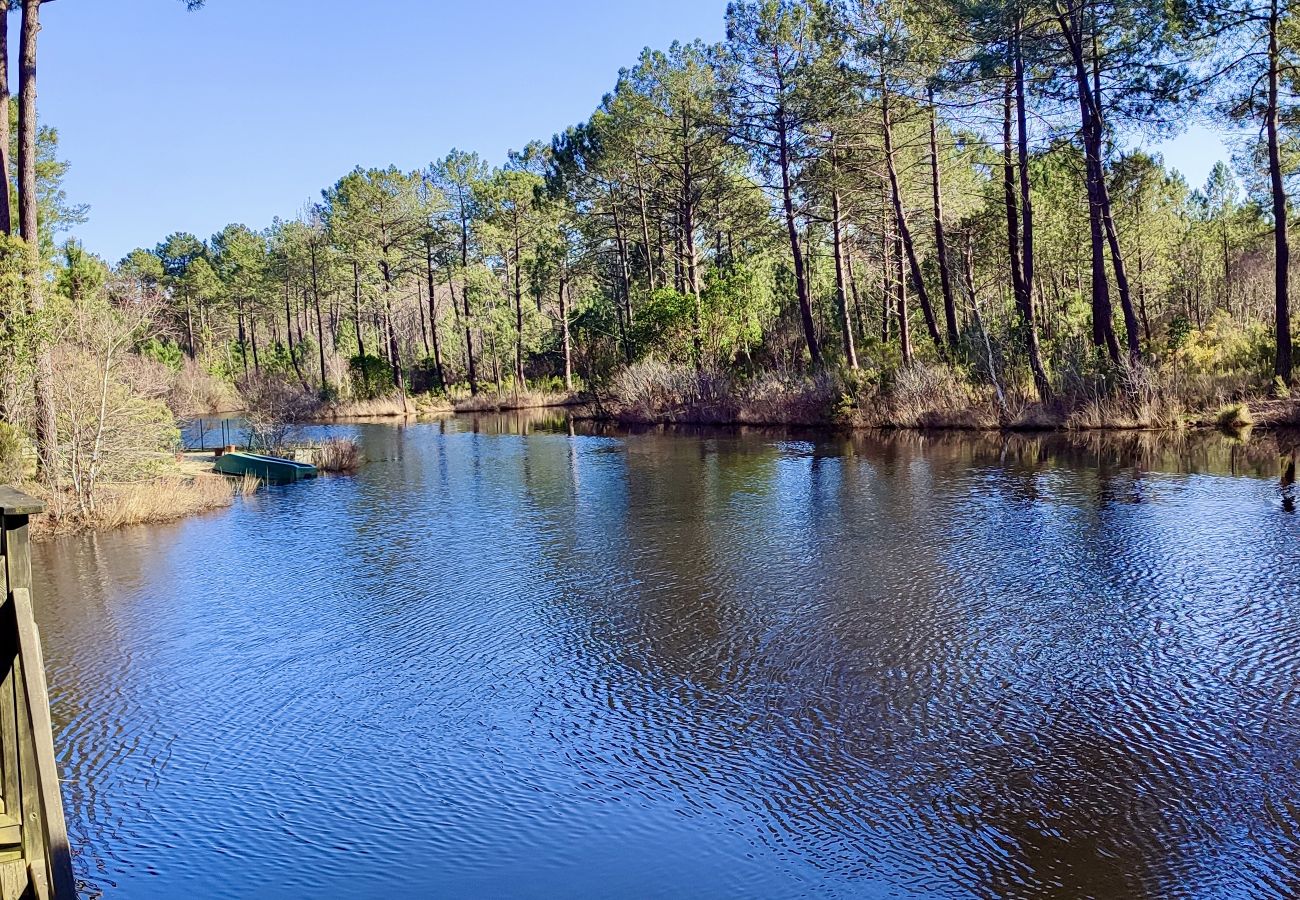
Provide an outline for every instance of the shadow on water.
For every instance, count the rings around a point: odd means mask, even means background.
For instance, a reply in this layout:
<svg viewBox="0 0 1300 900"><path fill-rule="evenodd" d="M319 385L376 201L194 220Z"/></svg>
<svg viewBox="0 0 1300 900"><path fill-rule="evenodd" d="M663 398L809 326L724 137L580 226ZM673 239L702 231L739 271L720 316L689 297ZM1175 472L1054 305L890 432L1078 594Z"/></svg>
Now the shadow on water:
<svg viewBox="0 0 1300 900"><path fill-rule="evenodd" d="M372 461L359 476L268 490L215 517L40 545L41 616L80 877L106 896L541 896L1291 896L1297 891L1300 631L1293 435L1150 435L831 434L745 429L618 429L542 410L397 425L347 425Z"/></svg>

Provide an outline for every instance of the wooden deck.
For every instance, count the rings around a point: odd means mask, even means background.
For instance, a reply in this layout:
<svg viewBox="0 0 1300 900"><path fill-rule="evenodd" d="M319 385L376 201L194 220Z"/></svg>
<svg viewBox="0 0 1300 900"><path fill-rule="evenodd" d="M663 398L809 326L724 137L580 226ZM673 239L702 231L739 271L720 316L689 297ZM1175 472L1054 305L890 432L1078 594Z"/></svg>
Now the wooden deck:
<svg viewBox="0 0 1300 900"><path fill-rule="evenodd" d="M76 894L52 737L52 727L40 640L33 613L30 548L28 530L29 517L44 510L41 503L10 488L0 486L0 598L0 728L0 900L19 898L75 900Z"/></svg>

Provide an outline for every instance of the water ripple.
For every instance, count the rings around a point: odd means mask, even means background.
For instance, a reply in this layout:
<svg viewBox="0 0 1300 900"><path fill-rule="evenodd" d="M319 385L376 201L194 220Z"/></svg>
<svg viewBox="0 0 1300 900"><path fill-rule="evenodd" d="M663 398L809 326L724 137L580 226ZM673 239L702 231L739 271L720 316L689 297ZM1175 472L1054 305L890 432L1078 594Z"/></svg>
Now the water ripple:
<svg viewBox="0 0 1300 900"><path fill-rule="evenodd" d="M405 427L352 426L373 462L357 477L274 489L204 519L41 545L37 589L78 875L89 895L130 898L351 896L789 897L1292 896L1300 891L1300 687L1300 524L1283 510L1266 451L1185 441L1168 446L964 438L576 433L506 417Z"/></svg>

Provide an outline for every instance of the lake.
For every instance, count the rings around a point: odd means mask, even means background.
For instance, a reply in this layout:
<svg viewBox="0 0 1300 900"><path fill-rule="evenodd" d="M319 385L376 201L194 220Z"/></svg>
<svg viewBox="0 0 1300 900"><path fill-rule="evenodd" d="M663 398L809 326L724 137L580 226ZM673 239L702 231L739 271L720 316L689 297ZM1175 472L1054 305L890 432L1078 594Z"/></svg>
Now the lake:
<svg viewBox="0 0 1300 900"><path fill-rule="evenodd" d="M1245 444L1220 435L1087 437L622 431L545 416L510 415L407 425L342 425L313 431L357 435L371 461L358 475L268 489L221 512L165 526L62 539L36 546L36 590L75 865L88 895L113 898L526 897L1276 897L1300 895L1300 536L1294 486L1281 477L1296 441L1258 434Z"/></svg>

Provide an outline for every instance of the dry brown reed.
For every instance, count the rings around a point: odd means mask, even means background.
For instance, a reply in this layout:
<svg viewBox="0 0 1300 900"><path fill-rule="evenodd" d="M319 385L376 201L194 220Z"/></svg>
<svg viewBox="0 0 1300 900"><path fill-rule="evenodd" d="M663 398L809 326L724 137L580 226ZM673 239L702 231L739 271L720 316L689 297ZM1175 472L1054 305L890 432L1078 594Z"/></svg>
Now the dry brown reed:
<svg viewBox="0 0 1300 900"><path fill-rule="evenodd" d="M355 473L364 462L364 457L357 441L350 438L333 438L325 441L313 454L313 463L322 472L341 474Z"/></svg>
<svg viewBox="0 0 1300 900"><path fill-rule="evenodd" d="M44 536L86 530L108 530L129 525L168 522L204 512L228 507L237 493L244 495L256 488L218 476L205 475L190 478L174 476L137 483L104 486L91 509L82 510L70 497L44 496L50 510L32 519L33 534Z"/></svg>

